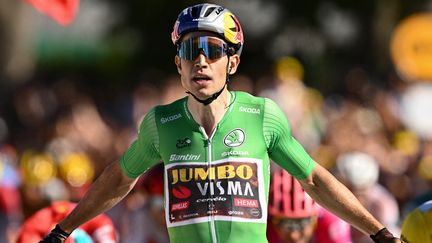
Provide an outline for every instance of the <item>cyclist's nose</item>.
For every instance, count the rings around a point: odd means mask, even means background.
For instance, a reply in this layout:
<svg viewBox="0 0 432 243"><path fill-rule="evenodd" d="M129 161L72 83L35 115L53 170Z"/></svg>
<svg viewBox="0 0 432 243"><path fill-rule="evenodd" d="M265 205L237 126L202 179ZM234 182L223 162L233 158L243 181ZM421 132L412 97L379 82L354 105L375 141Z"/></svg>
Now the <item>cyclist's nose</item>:
<svg viewBox="0 0 432 243"><path fill-rule="evenodd" d="M201 52L197 57L194 62L194 65L197 67L202 68L207 66L208 65L205 54L203 53L205 52Z"/></svg>

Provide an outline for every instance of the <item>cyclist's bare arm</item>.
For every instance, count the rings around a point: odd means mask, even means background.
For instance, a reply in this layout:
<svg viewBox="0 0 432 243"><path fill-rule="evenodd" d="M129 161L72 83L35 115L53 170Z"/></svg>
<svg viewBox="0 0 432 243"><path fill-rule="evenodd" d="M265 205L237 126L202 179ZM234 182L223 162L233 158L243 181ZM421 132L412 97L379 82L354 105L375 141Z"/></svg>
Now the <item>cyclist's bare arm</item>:
<svg viewBox="0 0 432 243"><path fill-rule="evenodd" d="M363 232L368 235L373 235L383 228L385 227L364 208L355 196L327 170L318 164L317 164L310 176L303 180L298 180L307 193L318 203ZM398 238L392 242L401 242Z"/></svg>
<svg viewBox="0 0 432 243"><path fill-rule="evenodd" d="M129 177L124 174L118 162L114 162L107 166L101 175L97 179L83 198L76 207L64 220L59 223L60 227L65 231L69 233L82 224L112 207L128 194L135 184L138 178L134 179Z"/></svg>

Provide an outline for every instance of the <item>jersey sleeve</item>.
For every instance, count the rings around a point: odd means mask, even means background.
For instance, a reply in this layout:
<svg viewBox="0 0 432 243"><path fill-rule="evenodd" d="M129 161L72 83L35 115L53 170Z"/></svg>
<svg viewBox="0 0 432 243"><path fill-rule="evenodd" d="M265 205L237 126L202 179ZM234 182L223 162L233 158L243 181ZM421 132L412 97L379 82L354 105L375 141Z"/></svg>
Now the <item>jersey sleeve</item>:
<svg viewBox="0 0 432 243"><path fill-rule="evenodd" d="M121 167L124 173L131 178L135 178L139 176L152 166L158 163L161 159L159 152L159 137L155 120L155 109L151 109L144 118L140 126L137 139L132 143L128 149L124 154L120 160Z"/></svg>
<svg viewBox="0 0 432 243"><path fill-rule="evenodd" d="M285 115L276 103L270 99L266 98L265 101L265 107L263 125L264 137L266 142L269 155L271 159L298 179L303 179L309 176L315 166L315 163L296 139L292 136L289 123Z"/></svg>

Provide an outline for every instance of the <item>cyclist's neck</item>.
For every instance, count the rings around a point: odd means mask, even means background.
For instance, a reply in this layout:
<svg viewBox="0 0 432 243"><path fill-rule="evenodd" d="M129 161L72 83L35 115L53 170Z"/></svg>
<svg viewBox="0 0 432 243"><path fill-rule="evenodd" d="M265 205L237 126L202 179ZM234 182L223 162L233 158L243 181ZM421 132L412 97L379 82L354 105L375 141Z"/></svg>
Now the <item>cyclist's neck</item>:
<svg viewBox="0 0 432 243"><path fill-rule="evenodd" d="M191 97L188 98L188 108L194 119L197 123L203 127L208 135L210 135L217 125L222 119L224 115L228 108L231 101L231 95L229 91L225 88L219 97L208 105L204 105L200 103Z"/></svg>

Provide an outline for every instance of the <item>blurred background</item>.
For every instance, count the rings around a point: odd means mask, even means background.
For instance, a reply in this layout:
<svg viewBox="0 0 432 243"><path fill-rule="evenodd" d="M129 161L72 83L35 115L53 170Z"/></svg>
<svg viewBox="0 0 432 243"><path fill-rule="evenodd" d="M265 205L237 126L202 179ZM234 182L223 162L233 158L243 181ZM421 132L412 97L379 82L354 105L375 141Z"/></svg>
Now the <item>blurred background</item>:
<svg viewBox="0 0 432 243"><path fill-rule="evenodd" d="M231 88L274 99L286 113L293 129L293 133L314 159L339 176L374 214L397 232L404 215L415 206L432 197L432 0L393 1L385 0L351 2L341 1L221 0L210 2L226 6L238 17L245 34L245 42L239 70L232 79ZM156 104L165 104L184 96L174 64L175 49L169 37L178 13L186 7L199 1L177 1L155 0L143 1L81 0L74 20L68 24L60 24L35 9L28 1L0 1L0 238L0 242L12 242L21 223L34 212L55 200L78 201L92 181L107 164L120 156L135 137L138 124L147 111ZM126 200L109 212L124 242L133 242L130 220L146 222L145 217L159 217L152 210L160 205L161 192L149 190L144 181ZM365 159L377 165L360 169L350 162ZM377 195L386 195L373 199L369 190L374 186L380 186ZM158 242L164 242L165 231L161 230ZM143 217L133 213L148 208Z"/></svg>

